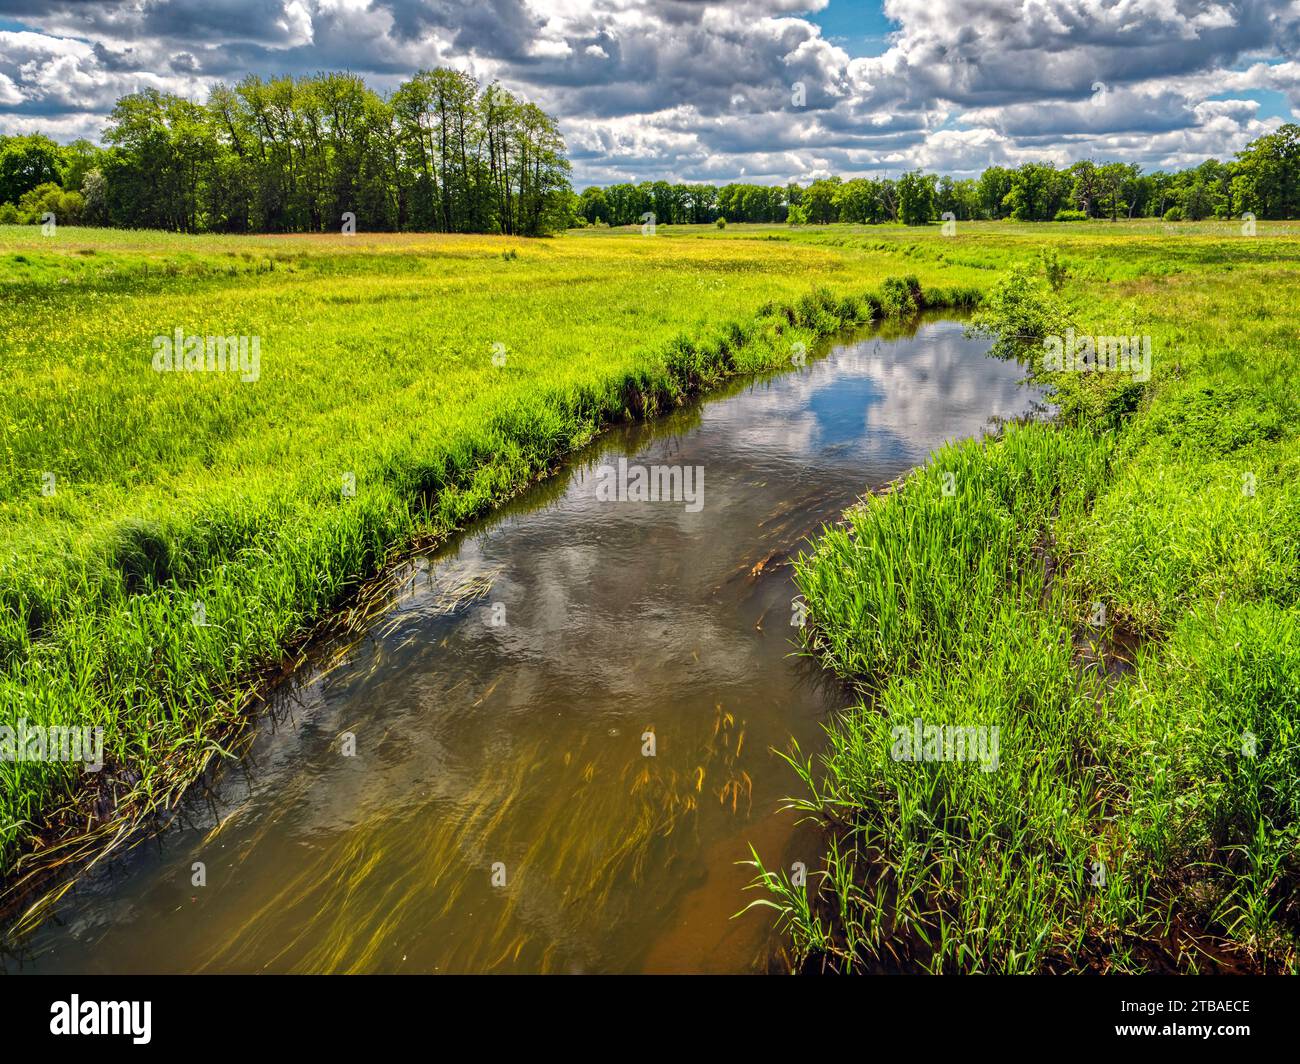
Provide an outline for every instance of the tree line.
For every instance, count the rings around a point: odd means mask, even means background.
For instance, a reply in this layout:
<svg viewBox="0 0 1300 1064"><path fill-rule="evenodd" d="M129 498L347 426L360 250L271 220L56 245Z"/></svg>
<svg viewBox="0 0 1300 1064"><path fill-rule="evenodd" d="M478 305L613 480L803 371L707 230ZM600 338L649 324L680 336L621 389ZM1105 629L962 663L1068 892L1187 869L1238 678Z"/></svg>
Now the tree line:
<svg viewBox="0 0 1300 1064"><path fill-rule="evenodd" d="M1158 217L1169 220L1241 217L1280 219L1300 217L1300 125L1289 124L1252 142L1229 163L1211 159L1183 171L1144 173L1132 163L1081 161L1064 168L1041 162L987 168L978 178L962 179L915 171L892 178L824 178L806 185L623 183L572 193L564 144L554 118L494 84L482 87L468 74L440 68L419 73L385 98L352 74L264 80L250 76L233 87L217 86L204 104L152 90L124 96L113 109L101 147L83 139L63 146L40 134L0 138L0 223L33 222L52 212L60 222L199 232L320 232L340 229L350 215L359 229L538 235L577 225L673 224L744 222L925 224L939 219L1036 221Z"/></svg>
<svg viewBox="0 0 1300 1064"><path fill-rule="evenodd" d="M84 140L63 147L40 135L0 138L0 221L32 221L48 210L65 222L192 232L320 232L341 230L350 218L358 229L376 231L488 232L537 236L566 226L571 220L570 167L555 119L494 83L482 88L472 76L448 68L418 72L387 98L373 91L359 77L344 72L266 80L251 75L232 87L217 85L203 104L151 89L122 97L112 110L100 147Z"/></svg>
<svg viewBox="0 0 1300 1064"><path fill-rule="evenodd" d="M1300 125L1289 124L1248 144L1230 163L1212 159L1184 171L1144 173L1134 164L1081 161L1061 169L1050 163L1027 163L1017 168L989 167L978 178L960 179L915 171L890 179L829 177L806 185L673 184L663 181L586 188L578 198L577 212L586 224L627 225L640 223L651 213L657 224L713 223L719 221L823 224L833 222L923 224L949 216L956 220L999 220L1038 221L1159 217L1170 221L1238 217L1249 212L1261 219L1300 218Z"/></svg>

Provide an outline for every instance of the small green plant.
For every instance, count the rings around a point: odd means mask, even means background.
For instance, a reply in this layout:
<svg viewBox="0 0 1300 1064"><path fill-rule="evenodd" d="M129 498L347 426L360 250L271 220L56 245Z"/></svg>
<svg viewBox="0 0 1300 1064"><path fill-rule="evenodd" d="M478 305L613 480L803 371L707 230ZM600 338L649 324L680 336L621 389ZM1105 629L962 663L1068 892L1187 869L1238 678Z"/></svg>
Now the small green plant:
<svg viewBox="0 0 1300 1064"><path fill-rule="evenodd" d="M725 217L720 217L716 220L715 224L718 229L725 229L727 224Z"/></svg>
<svg viewBox="0 0 1300 1064"><path fill-rule="evenodd" d="M1068 271L1060 259L1056 248L1051 245L1045 245L1040 248L1040 261L1044 275L1049 285L1054 292L1059 292L1068 276Z"/></svg>
<svg viewBox="0 0 1300 1064"><path fill-rule="evenodd" d="M1047 336L1063 334L1068 324L1068 316L1065 306L1042 272L1026 262L1014 266L993 285L971 320L970 331L995 336L995 353L1004 356L1017 356Z"/></svg>
<svg viewBox="0 0 1300 1064"><path fill-rule="evenodd" d="M915 276L886 278L881 287L881 305L883 313L888 317L901 318L913 316L920 310L923 304L923 299L919 283Z"/></svg>

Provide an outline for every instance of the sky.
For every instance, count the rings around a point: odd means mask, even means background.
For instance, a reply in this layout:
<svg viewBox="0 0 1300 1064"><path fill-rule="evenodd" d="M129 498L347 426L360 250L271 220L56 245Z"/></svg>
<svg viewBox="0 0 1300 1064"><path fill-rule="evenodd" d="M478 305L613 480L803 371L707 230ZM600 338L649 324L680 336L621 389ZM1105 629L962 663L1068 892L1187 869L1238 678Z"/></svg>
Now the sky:
<svg viewBox="0 0 1300 1064"><path fill-rule="evenodd" d="M422 68L451 65L528 97L559 119L573 163L575 188L632 180L783 183L827 176L894 175L915 167L965 178L992 166L1047 159L1062 165L1084 158L1136 162L1146 170L1179 168L1232 154L1300 113L1300 0L549 0L0 0L0 133L44 132L61 141L98 136L117 97L148 86L202 100L214 83L234 83L250 72L266 76L350 69L384 92Z"/></svg>

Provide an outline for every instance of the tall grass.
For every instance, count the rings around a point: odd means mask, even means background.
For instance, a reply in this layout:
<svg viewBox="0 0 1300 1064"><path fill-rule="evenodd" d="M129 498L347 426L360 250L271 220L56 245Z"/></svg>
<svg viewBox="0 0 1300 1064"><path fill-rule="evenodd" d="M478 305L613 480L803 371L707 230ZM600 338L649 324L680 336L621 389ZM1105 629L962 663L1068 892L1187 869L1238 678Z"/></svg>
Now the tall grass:
<svg viewBox="0 0 1300 1064"><path fill-rule="evenodd" d="M882 312L874 291L886 276L827 249L651 239L534 241L459 237L230 239L61 229L52 241L13 226L0 231L0 276L15 296L0 311L7 374L0 383L6 447L0 459L0 722L103 727L108 766L95 776L60 761L0 761L0 865L19 886L28 870L87 851L87 836L115 835L125 813L168 806L215 753L267 681L280 674L307 637L397 553L439 539L541 475L612 420L653 415L734 374L787 364L796 347ZM153 336L186 333L259 336L262 378L252 384L216 374L157 374L152 370ZM970 303L975 290L950 278L934 298ZM345 473L355 480L355 496L342 492Z"/></svg>
<svg viewBox="0 0 1300 1064"><path fill-rule="evenodd" d="M1300 486L1296 441L1297 352L1282 339L1299 311L1294 290L1277 288L1273 261L1297 253L1294 242L1274 241L1264 250L1222 242L1179 251L1201 267L1196 276L1131 281L1131 258L1100 283L1111 263L1073 264L1059 295L1030 256L995 285L977 321L1001 338L999 350L1031 359L1059 405L1055 423L1012 426L997 440L946 447L899 486L848 513L795 568L810 611L807 648L863 692L860 703L829 726L826 752L790 758L804 789L789 802L827 827L829 848L804 886L753 857L761 899L790 931L799 963L838 970L987 971L1297 970L1300 935L1300 676L1297 672ZM1100 335L1148 332L1156 345L1155 372L1149 384L1107 375L1046 373L1035 340L1068 324ZM927 723L998 728L1002 754L995 772L968 762L897 760L895 730L919 719ZM1135 636L1143 637L1131 669L1105 667ZM1236 255L1255 255L1252 268L1222 270Z"/></svg>

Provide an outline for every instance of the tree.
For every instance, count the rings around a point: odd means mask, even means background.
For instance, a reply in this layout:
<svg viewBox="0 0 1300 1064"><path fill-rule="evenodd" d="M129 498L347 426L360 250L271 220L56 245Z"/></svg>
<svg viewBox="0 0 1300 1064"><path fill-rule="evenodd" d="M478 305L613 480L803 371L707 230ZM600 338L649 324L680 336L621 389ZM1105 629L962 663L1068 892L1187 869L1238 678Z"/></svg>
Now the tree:
<svg viewBox="0 0 1300 1064"><path fill-rule="evenodd" d="M825 224L837 220L838 214L835 200L841 184L839 177L815 180L804 192L800 204L808 222L814 224Z"/></svg>
<svg viewBox="0 0 1300 1064"><path fill-rule="evenodd" d="M906 225L921 225L929 223L934 217L936 175L927 175L918 170L903 174L897 182L899 219Z"/></svg>
<svg viewBox="0 0 1300 1064"><path fill-rule="evenodd" d="M985 218L996 220L1005 217L1007 213L1006 201L1012 186L1012 171L1003 167L991 166L982 173L977 183L977 197L980 209Z"/></svg>
<svg viewBox="0 0 1300 1064"><path fill-rule="evenodd" d="M1249 211L1260 217L1289 219L1300 216L1300 125L1289 122L1274 133L1258 138L1237 154L1237 174L1231 181L1232 209L1238 213Z"/></svg>
<svg viewBox="0 0 1300 1064"><path fill-rule="evenodd" d="M1068 173L1062 173L1049 163L1026 163L1011 174L1010 189L1004 200L1012 218L1018 221L1043 221L1052 219L1064 200L1071 183Z"/></svg>
<svg viewBox="0 0 1300 1064"><path fill-rule="evenodd" d="M235 87L215 86L205 106L152 90L121 98L113 111L105 138L112 147L97 163L104 187L95 193L111 224L190 230L293 232L337 230L348 215L364 228L535 234L569 226L574 218L568 163L555 120L493 84L482 90L467 73L440 69L419 72L386 100L350 73L326 73L304 78L246 78Z"/></svg>
<svg viewBox="0 0 1300 1064"><path fill-rule="evenodd" d="M1139 176L1139 169L1136 165L1113 162L1104 165L1097 170L1098 182L1103 194L1103 204L1112 221L1117 220L1120 214L1128 214L1131 191Z"/></svg>
<svg viewBox="0 0 1300 1064"><path fill-rule="evenodd" d="M589 223L601 222L605 224L610 224L610 209L603 190L597 187L589 187L583 191L579 199L578 212Z"/></svg>
<svg viewBox="0 0 1300 1064"><path fill-rule="evenodd" d="M1069 171L1072 176L1072 185L1070 197L1076 208L1091 217L1097 217L1097 206L1102 196L1102 181L1096 165L1090 161L1081 161L1074 164Z"/></svg>
<svg viewBox="0 0 1300 1064"><path fill-rule="evenodd" d="M24 194L41 185L60 182L61 149L55 142L40 134L5 138L0 143L0 203L10 202L17 203Z"/></svg>

